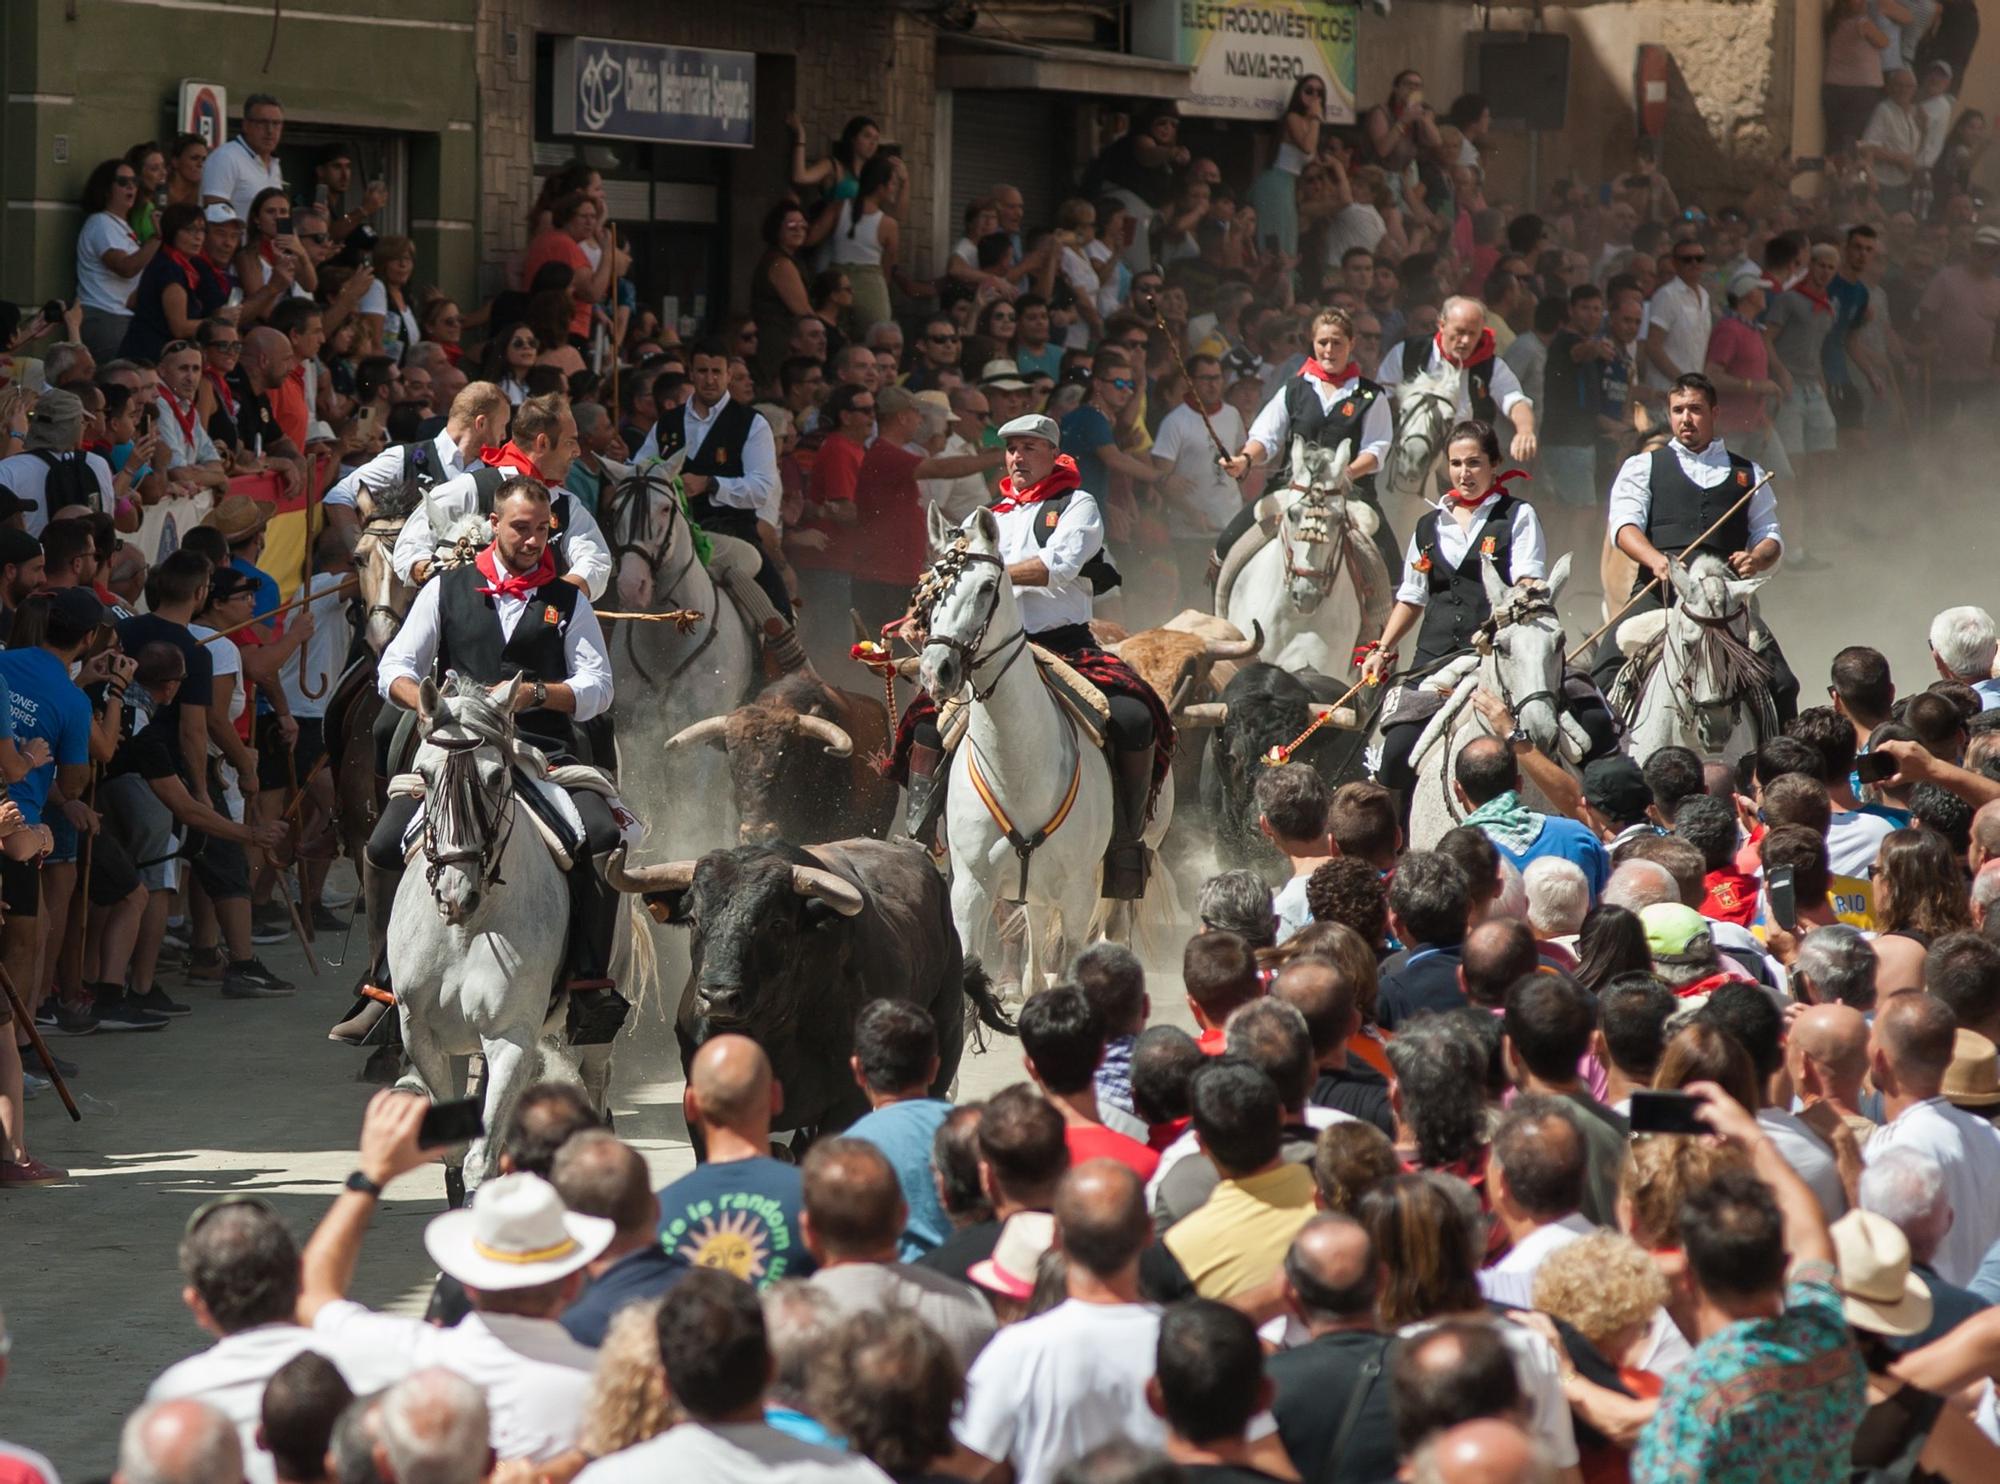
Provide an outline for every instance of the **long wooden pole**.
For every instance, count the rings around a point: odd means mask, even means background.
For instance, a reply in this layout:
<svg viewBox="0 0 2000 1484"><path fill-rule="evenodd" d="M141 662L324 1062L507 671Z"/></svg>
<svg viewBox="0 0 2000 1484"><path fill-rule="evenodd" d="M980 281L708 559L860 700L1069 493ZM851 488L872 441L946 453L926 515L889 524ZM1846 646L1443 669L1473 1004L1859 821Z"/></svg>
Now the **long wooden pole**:
<svg viewBox="0 0 2000 1484"><path fill-rule="evenodd" d="M24 1030L30 1043L73 1121L82 1122L82 1115L53 1057L4 966L0 966L0 990L4 990L13 1018Z"/></svg>
<svg viewBox="0 0 2000 1484"><path fill-rule="evenodd" d="M303 593L301 596L272 610L252 622L256 623L266 623L304 605L311 598ZM359 577L350 576L337 586L316 596L330 596L358 586ZM230 633L219 632L197 642L204 645L210 644L231 636Z"/></svg>

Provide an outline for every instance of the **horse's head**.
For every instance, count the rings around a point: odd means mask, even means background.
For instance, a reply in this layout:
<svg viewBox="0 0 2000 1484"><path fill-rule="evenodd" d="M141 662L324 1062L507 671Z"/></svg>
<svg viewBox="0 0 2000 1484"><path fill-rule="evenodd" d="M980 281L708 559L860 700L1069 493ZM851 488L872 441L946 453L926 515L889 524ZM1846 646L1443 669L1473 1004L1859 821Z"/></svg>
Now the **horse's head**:
<svg viewBox="0 0 2000 1484"><path fill-rule="evenodd" d="M1571 558L1566 553L1555 565L1547 581L1527 577L1509 585L1502 583L1491 559L1482 559L1482 576L1492 615L1479 633L1480 685L1504 701L1520 726L1546 755L1557 756L1565 728L1560 703L1565 657L1565 638L1555 604L1570 572Z"/></svg>
<svg viewBox="0 0 2000 1484"><path fill-rule="evenodd" d="M989 634L997 634L1002 644L1015 638L1022 631L1012 585L998 551L999 529L992 511L983 507L968 516L962 527L954 527L932 506L929 515L929 539L937 559L921 579L915 600L927 630L920 673L921 684L940 705L973 682L973 669L993 652L986 647Z"/></svg>
<svg viewBox="0 0 2000 1484"><path fill-rule="evenodd" d="M1724 560L1710 552L1699 552L1686 567L1677 560L1670 565L1669 576L1679 600L1667 616L1667 639L1672 659L1669 673L1682 677L1686 702L1694 706L1705 749L1720 750L1733 727L1735 707L1751 691L1768 680L1768 666L1749 650L1750 599L1767 577L1737 578Z"/></svg>
<svg viewBox="0 0 2000 1484"><path fill-rule="evenodd" d="M515 692L526 682L520 676L492 687L455 676L443 692L427 678L419 686L418 727L420 742L413 765L423 782L425 804L422 847L428 882L440 915L449 924L461 924L477 911L485 891L497 882L498 864L509 831L510 757L513 749Z"/></svg>
<svg viewBox="0 0 2000 1484"><path fill-rule="evenodd" d="M1443 441L1456 410L1465 375L1464 369L1447 365L1407 379L1395 390L1395 431L1387 473L1392 489L1414 495L1424 493L1423 484L1443 450Z"/></svg>
<svg viewBox="0 0 2000 1484"><path fill-rule="evenodd" d="M1314 613L1331 588L1347 541L1350 537L1348 496L1353 486L1347 472L1352 441L1344 441L1334 450L1298 438L1292 445L1292 469L1288 493L1294 496L1281 512L1281 540L1287 566L1287 592L1293 609L1304 616Z"/></svg>
<svg viewBox="0 0 2000 1484"><path fill-rule="evenodd" d="M404 522L377 517L369 521L356 544L354 560L358 590L364 606L364 638L377 655L384 651L397 632L414 598L415 589L396 576L389 556Z"/></svg>
<svg viewBox="0 0 2000 1484"><path fill-rule="evenodd" d="M683 569L682 548L691 558L693 538L677 497L675 479L685 459L684 449L667 459L636 468L605 489L598 520L610 544L616 561L615 578L620 601L629 608L650 609L663 594L655 589L663 582L671 584L673 572Z"/></svg>

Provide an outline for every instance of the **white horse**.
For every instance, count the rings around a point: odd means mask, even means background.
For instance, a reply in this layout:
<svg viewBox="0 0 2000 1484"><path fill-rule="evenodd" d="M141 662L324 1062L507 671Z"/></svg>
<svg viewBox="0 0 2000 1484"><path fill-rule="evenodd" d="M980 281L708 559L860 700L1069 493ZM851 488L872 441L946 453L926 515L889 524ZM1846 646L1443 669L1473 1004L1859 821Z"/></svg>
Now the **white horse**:
<svg viewBox="0 0 2000 1484"><path fill-rule="evenodd" d="M941 554L930 576L937 592L929 611L920 673L922 685L939 704L968 692L968 726L951 759L945 817L954 921L967 953L996 964L995 903L1020 899L1024 868L1030 932L1023 983L1036 972L1035 943L1047 943L1049 913L1059 914L1062 935L1074 944L1087 934L1095 911L1109 916L1112 904L1100 903L1100 869L1113 825L1113 778L1102 751L1090 744L1036 672L1010 578L998 553L998 525L991 511L981 508L956 529L934 509L929 514L930 543ZM1172 773L1162 782L1143 841L1155 853L1171 822L1174 801ZM997 815L1002 813L1020 838L1038 841L1024 862ZM1170 890L1156 853L1149 886Z"/></svg>
<svg viewBox="0 0 2000 1484"><path fill-rule="evenodd" d="M1680 603L1662 613L1640 615L1621 628L1620 641L1635 646L1664 624L1664 642L1633 707L1629 744L1632 755L1642 763L1663 746L1682 744L1706 759L1732 763L1776 733L1776 713L1769 696L1770 665L1751 649L1752 598L1768 575L1737 579L1723 558L1701 551L1687 567L1675 560L1669 573Z"/></svg>
<svg viewBox="0 0 2000 1484"><path fill-rule="evenodd" d="M1264 660L1294 673L1308 668L1338 682L1348 676L1354 645L1380 632L1388 616L1393 585L1373 537L1382 515L1363 501L1349 498L1353 485L1346 472L1351 445L1345 441L1333 451L1300 439L1293 442L1290 483L1263 498L1276 506L1277 537L1253 548L1247 538L1233 548L1218 577L1215 610L1245 635L1261 628L1265 637Z"/></svg>
<svg viewBox="0 0 2000 1484"><path fill-rule="evenodd" d="M1470 702L1475 687L1500 698L1542 752L1578 766L1590 743L1578 723L1561 709L1565 638L1555 604L1569 576L1571 557L1566 553L1554 566L1546 583L1529 578L1504 586L1491 559L1481 562L1491 613L1473 655L1460 656L1426 683L1451 693L1443 708L1432 718L1410 754L1415 775L1408 835L1412 848L1430 849L1445 832L1463 822L1464 812L1452 789L1452 770L1459 749L1474 737L1493 734ZM1551 806L1541 792L1525 781L1520 794L1528 807L1548 811Z"/></svg>
<svg viewBox="0 0 2000 1484"><path fill-rule="evenodd" d="M1446 435L1454 421L1466 374L1463 368L1444 366L1407 379L1391 389L1395 412L1395 433L1387 464L1378 482L1384 491L1429 503L1432 497L1431 472L1443 450Z"/></svg>
<svg viewBox="0 0 2000 1484"><path fill-rule="evenodd" d="M511 765L516 746L512 701L520 677L492 688L455 678L446 696L427 678L419 687L419 747L413 764L423 792L419 855L397 889L388 937L389 964L414 1088L435 1098L462 1096L467 1056L484 1056L484 1127L464 1155L464 1182L471 1188L496 1170L500 1139L521 1089L540 1079L581 1080L574 1056L558 1042L563 1025L550 991L563 958L569 913L550 907L568 901L562 872L515 794Z"/></svg>
<svg viewBox="0 0 2000 1484"><path fill-rule="evenodd" d="M672 622L614 622L607 626L617 699L615 713L622 732L621 775L637 798L672 793L682 798L725 802L730 798L725 760L713 749L697 749L674 759L675 777L665 777L666 755L658 746L633 746L639 738L666 740L696 723L727 714L744 700L757 676L758 642L740 612L697 556L693 530L680 501L676 479L685 450L607 485L598 518L614 553L616 593L621 607L650 613L692 609L704 618L686 635ZM728 822L716 818L695 830L699 838L672 842L671 849L706 849L713 831Z"/></svg>

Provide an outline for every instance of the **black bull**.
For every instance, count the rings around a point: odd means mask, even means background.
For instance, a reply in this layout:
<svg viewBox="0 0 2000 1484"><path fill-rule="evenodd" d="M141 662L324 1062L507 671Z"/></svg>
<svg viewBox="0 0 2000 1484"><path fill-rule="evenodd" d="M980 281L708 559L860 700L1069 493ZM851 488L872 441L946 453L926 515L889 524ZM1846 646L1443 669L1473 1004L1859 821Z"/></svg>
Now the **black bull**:
<svg viewBox="0 0 2000 1484"><path fill-rule="evenodd" d="M1270 664L1256 663L1244 666L1229 682L1218 702L1187 707L1189 719L1216 727L1205 754L1202 781L1203 802L1217 836L1217 844L1231 865L1248 865L1277 859L1259 832L1254 789L1270 749L1288 747L1302 734L1324 704L1341 694L1317 695L1304 679ZM1333 789L1360 775L1360 733L1328 725L1320 728L1288 758L1315 768Z"/></svg>
<svg viewBox="0 0 2000 1484"><path fill-rule="evenodd" d="M835 1132L868 1110L849 1068L855 1020L864 1004L879 997L908 1001L928 1010L937 1028L940 1060L931 1093L941 1097L957 1073L971 1010L987 1027L1013 1034L976 959L966 960L952 918L947 887L920 848L906 843L852 839L815 847L811 853L790 845L749 845L712 851L698 860L630 869L614 863L612 879L621 889L642 891L656 918L691 931L691 971L675 1017L684 1073L703 1042L722 1033L747 1035L765 1050L784 1093L773 1131Z"/></svg>

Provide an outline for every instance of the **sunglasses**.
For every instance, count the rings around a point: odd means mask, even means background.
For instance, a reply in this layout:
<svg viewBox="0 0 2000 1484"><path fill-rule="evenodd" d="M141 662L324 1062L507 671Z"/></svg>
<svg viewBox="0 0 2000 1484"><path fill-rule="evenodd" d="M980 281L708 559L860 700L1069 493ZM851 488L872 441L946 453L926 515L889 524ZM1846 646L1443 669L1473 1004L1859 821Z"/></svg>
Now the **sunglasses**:
<svg viewBox="0 0 2000 1484"><path fill-rule="evenodd" d="M117 186L136 186L138 177L129 174L114 175L113 185Z"/></svg>
<svg viewBox="0 0 2000 1484"><path fill-rule="evenodd" d="M1126 377L1114 377L1108 379L1110 385L1118 389L1129 390L1133 389L1136 384L1132 378Z"/></svg>
<svg viewBox="0 0 2000 1484"><path fill-rule="evenodd" d="M242 348L241 341L213 342L205 348L209 353L225 356L233 356L239 354Z"/></svg>
<svg viewBox="0 0 2000 1484"><path fill-rule="evenodd" d="M532 339L521 340L517 339L510 342L508 349L524 349L533 350L538 349L538 342Z"/></svg>
<svg viewBox="0 0 2000 1484"><path fill-rule="evenodd" d="M330 233L326 232L299 234L301 241L315 243L324 243L330 241Z"/></svg>
<svg viewBox="0 0 2000 1484"><path fill-rule="evenodd" d="M1706 261L1706 253L1700 253L1690 254L1676 253L1673 258L1677 263L1688 264L1698 264Z"/></svg>
<svg viewBox="0 0 2000 1484"><path fill-rule="evenodd" d="M190 1237L215 1213L227 1207L238 1206L250 1207L268 1214L273 1212L271 1205L259 1197L243 1194L230 1194L209 1200L196 1207L189 1217L184 1227L184 1237ZM177 683L185 676L174 676L172 682Z"/></svg>
<svg viewBox="0 0 2000 1484"><path fill-rule="evenodd" d="M198 349L197 345L192 341L182 339L170 341L161 348L160 355L161 360L176 354Z"/></svg>
<svg viewBox="0 0 2000 1484"><path fill-rule="evenodd" d="M867 404L850 404L848 411L852 413L865 415L874 413L876 408L874 403Z"/></svg>
<svg viewBox="0 0 2000 1484"><path fill-rule="evenodd" d="M960 337L955 333L947 334L930 334L926 338L935 343L949 343L958 341Z"/></svg>

